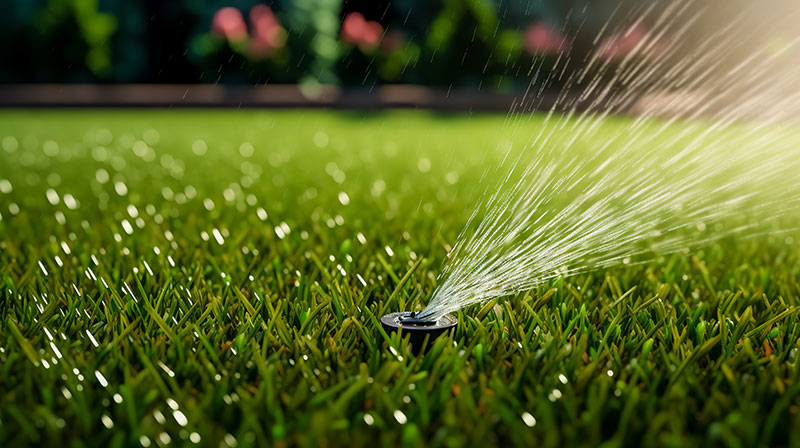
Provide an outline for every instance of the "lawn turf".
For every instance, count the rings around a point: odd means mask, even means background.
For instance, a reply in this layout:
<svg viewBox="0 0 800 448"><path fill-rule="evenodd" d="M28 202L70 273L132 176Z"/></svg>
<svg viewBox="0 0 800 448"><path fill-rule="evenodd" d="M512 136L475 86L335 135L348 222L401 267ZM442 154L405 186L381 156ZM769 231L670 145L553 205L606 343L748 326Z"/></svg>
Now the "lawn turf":
<svg viewBox="0 0 800 448"><path fill-rule="evenodd" d="M690 252L657 255L651 262L557 280L528 293L461 310L454 338L442 338L423 356L414 356L405 343L384 334L376 321L386 312L421 308L432 290L441 264L485 186L481 175L500 160L505 147L519 152L544 123L540 115L512 124L502 115L442 115L418 112L36 110L0 112L0 445L143 446L409 445L448 446L511 443L527 446L615 446L786 445L800 441L797 347L800 338L797 237L728 238ZM626 119L611 119L597 135L614 135Z"/></svg>

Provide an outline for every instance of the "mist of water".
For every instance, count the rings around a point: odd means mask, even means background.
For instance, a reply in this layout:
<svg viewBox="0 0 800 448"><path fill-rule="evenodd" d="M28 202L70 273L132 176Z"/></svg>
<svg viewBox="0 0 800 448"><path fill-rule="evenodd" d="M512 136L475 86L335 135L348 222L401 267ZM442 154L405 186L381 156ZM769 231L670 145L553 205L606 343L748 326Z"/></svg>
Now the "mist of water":
<svg viewBox="0 0 800 448"><path fill-rule="evenodd" d="M800 116L800 65L793 55L798 53L799 39L788 39L752 52L744 27L751 10L742 11L739 16L704 31L702 43L687 38L704 24L689 1L676 1L650 21L654 24L632 52L617 62L605 57L604 36L626 34L625 29L605 29L596 37L597 49L568 79L537 133L524 148L507 148L506 164L486 176L500 181L488 187L443 265L436 291L421 317L433 319L463 307L530 289L555 278L648 259L649 254L661 254L698 247L731 234L751 237L770 227L772 233L791 230L783 218L800 207L800 191L796 177L800 169L800 135L790 122ZM541 94L530 93L508 115L510 133L519 132L534 117L528 112L542 102ZM559 67L572 63L564 56L545 77L559 77ZM653 13L646 9L634 12L628 24ZM785 13L780 20L797 20L797 12ZM614 118L620 112L634 116L629 121Z"/></svg>

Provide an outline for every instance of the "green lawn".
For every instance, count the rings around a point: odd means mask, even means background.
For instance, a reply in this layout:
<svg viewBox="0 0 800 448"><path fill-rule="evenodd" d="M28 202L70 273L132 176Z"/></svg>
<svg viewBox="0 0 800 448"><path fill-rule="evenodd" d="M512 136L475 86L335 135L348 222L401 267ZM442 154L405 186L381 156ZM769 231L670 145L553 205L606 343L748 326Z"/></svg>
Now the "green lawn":
<svg viewBox="0 0 800 448"><path fill-rule="evenodd" d="M414 356L405 343L384 335L377 320L384 313L422 308L434 287L441 263L486 185L480 182L484 170L497 164L507 146L518 152L543 124L543 116L509 124L503 115L440 115L418 112L36 110L0 113L0 446L122 446L429 445L617 446L786 445L800 442L800 371L797 365L800 301L798 243L783 234L746 239L731 237L686 253L657 255L652 262L557 280L530 292L461 311L454 338L440 338L425 355ZM626 119L611 119L595 137L614 135Z"/></svg>

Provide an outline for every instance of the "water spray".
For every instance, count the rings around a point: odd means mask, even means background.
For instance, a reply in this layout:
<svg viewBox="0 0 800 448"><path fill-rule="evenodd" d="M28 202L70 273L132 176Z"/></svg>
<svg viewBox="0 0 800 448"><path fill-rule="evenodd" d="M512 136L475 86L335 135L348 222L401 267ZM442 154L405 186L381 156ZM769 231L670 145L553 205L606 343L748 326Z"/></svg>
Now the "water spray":
<svg viewBox="0 0 800 448"><path fill-rule="evenodd" d="M414 338L436 335L441 320L458 309L534 289L558 278L644 261L659 255L688 251L730 236L749 237L797 230L791 219L800 206L800 186L795 177L800 168L800 138L795 127L800 111L800 37L787 38L780 51L772 51L771 41L762 36L759 52L743 48L740 30L747 22L748 14L741 14L722 29L702 30L691 1L674 2L663 11L646 8L637 23L648 23L649 28L628 54L612 57L615 38L631 31L603 29L594 42L607 41L589 55L579 70L567 71L571 57L560 58L550 74L569 72L553 104L543 116L526 113L540 105L548 82L532 76L528 94L509 113L509 124L516 125L542 118L537 131L517 155L510 145L501 147L502 164L485 172L484 179L497 179L497 185L489 184L446 257L427 307L419 313L397 313L381 318L386 331L406 331ZM778 20L787 30L796 22L799 11ZM637 116L625 124L615 122L618 113ZM706 8L713 20L716 8ZM704 36L699 45L694 33Z"/></svg>

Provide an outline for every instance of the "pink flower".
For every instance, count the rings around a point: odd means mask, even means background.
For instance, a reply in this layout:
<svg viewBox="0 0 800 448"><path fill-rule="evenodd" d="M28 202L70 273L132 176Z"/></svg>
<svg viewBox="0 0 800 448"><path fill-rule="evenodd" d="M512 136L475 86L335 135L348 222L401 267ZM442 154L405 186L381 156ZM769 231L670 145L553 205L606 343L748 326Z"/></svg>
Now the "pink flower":
<svg viewBox="0 0 800 448"><path fill-rule="evenodd" d="M265 5L255 5L250 12L250 25L252 37L250 43L250 50L253 57L260 58L264 58L269 56L276 50L283 47L285 43L286 34L278 19L270 8Z"/></svg>
<svg viewBox="0 0 800 448"><path fill-rule="evenodd" d="M545 22L539 21L531 24L527 29L524 36L524 45L526 50L531 54L550 54L557 53L565 49L566 43L565 37L558 31Z"/></svg>
<svg viewBox="0 0 800 448"><path fill-rule="evenodd" d="M358 46L362 51L370 51L377 48L383 35L383 28L378 22L372 21L367 21L361 13L355 12L347 15L342 23L340 39L347 44Z"/></svg>
<svg viewBox="0 0 800 448"><path fill-rule="evenodd" d="M229 41L236 42L240 42L247 39L247 27L241 13L237 8L231 7L224 7L217 11L213 16L211 29L212 33Z"/></svg>
<svg viewBox="0 0 800 448"><path fill-rule="evenodd" d="M355 45L359 42L362 30L364 29L366 22L364 17L361 13L355 12L346 16L341 27L341 39L344 43Z"/></svg>

